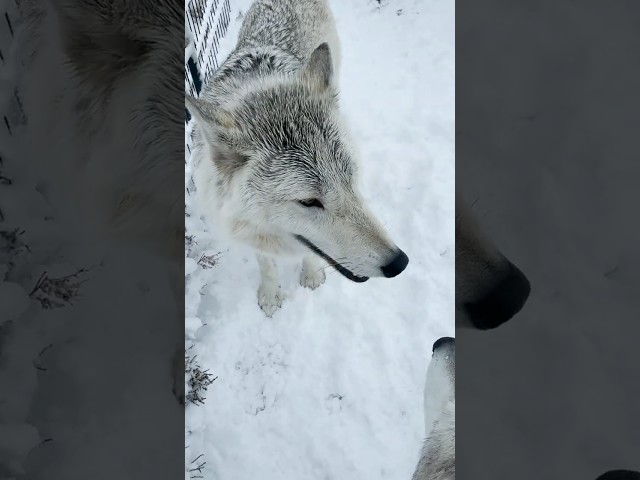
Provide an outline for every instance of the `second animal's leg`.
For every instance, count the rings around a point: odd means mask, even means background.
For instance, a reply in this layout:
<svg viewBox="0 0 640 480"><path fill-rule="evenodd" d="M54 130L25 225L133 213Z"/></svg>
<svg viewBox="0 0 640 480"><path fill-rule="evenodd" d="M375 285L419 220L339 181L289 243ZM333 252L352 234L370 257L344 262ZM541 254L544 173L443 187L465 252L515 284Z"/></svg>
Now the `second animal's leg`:
<svg viewBox="0 0 640 480"><path fill-rule="evenodd" d="M281 289L277 266L273 258L259 254L256 255L259 266L261 275L261 281L257 293L259 306L263 310L267 317L271 317L279 307L280 308L284 299L284 295Z"/></svg>

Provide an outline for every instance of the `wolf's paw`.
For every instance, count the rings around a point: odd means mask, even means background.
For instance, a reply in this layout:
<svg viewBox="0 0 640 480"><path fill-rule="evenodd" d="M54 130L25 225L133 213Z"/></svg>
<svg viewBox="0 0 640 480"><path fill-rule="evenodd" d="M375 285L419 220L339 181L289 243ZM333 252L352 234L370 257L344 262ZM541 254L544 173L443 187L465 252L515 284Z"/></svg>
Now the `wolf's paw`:
<svg viewBox="0 0 640 480"><path fill-rule="evenodd" d="M300 284L304 287L313 290L317 288L324 283L326 279L326 275L324 269L321 268L312 270L303 267L300 277Z"/></svg>
<svg viewBox="0 0 640 480"><path fill-rule="evenodd" d="M267 285L261 284L258 290L258 304L265 314L269 318L281 307L284 299L284 294L279 285Z"/></svg>

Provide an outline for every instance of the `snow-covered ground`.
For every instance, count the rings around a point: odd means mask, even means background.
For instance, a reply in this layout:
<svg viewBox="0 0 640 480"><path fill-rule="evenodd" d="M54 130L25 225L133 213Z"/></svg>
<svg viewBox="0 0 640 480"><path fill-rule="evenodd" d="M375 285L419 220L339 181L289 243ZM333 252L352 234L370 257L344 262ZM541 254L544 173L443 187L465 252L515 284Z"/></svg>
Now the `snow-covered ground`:
<svg viewBox="0 0 640 480"><path fill-rule="evenodd" d="M43 142L31 129L35 122L11 122L11 135L3 122L0 128L0 319L0 477L56 480L85 478L106 479L148 477L157 479L181 477L183 440L182 410L171 393L169 366L176 339L182 328L175 319L182 313L175 310L162 267L134 252L84 241L66 217L77 214L77 210L64 212L50 201L49 188L62 185L69 172L59 169L58 176L44 174L37 166L41 158L52 163L61 154L60 145ZM5 33L4 3L0 12L3 18L0 40L4 61L0 67L0 115L10 113L15 86L25 80L20 47L24 39L18 16L10 12L16 40ZM41 90L44 98L54 90L61 66L54 63L44 74L29 72L37 79L47 78L49 85ZM34 101L21 89L23 106ZM62 132L65 118L58 116L56 121ZM51 282L78 273L66 282ZM53 43L49 36L42 43Z"/></svg>
<svg viewBox="0 0 640 480"><path fill-rule="evenodd" d="M456 24L458 34L456 171L456 188L475 204L474 210L493 239L529 277L533 288L529 302L516 319L490 334L457 335L457 457L459 478L492 479L594 479L605 470L619 468L640 469L640 348L640 301L638 204L639 152L640 66L638 59L638 3L602 4L596 1L574 2L569 0L541 3L527 11L498 0L462 2ZM504 46L496 56L495 45Z"/></svg>
<svg viewBox="0 0 640 480"><path fill-rule="evenodd" d="M363 160L362 192L372 208L410 259L408 269L396 279L374 279L364 284L353 284L337 274L330 274L325 285L313 292L297 286L297 265L290 265L283 285L289 298L271 320L265 317L256 303L258 268L250 250L223 242L202 221L191 196L187 195L187 233L198 243L186 255L186 338L200 364L218 377L210 388L204 405L186 407L187 457L188 463L202 453L207 463L204 476L225 480L281 480L410 478L416 464L423 435L422 399L424 378L433 340L454 333L454 2L446 0L398 0L379 2L364 0L332 0L342 44L341 103ZM232 49L249 0L232 1L231 25L222 45L222 57ZM215 267L207 270L196 263L201 256L220 253Z"/></svg>

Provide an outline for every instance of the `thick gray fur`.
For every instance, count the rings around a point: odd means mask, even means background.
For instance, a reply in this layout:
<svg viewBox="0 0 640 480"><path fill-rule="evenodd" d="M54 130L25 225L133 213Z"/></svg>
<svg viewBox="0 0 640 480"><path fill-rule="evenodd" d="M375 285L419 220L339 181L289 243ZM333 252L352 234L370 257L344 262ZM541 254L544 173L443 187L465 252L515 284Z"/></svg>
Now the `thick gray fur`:
<svg viewBox="0 0 640 480"><path fill-rule="evenodd" d="M455 341L443 343L434 351L426 376L424 398L424 408L426 439L423 446L420 459L412 480L455 480Z"/></svg>
<svg viewBox="0 0 640 480"><path fill-rule="evenodd" d="M381 268L398 255L399 250L373 215L368 211L357 189L358 169L357 155L339 110L338 83L340 58L338 38L332 14L327 2L322 0L257 0L246 13L236 47L203 88L199 98L187 98L185 103L195 118L193 163L198 205L208 222L232 240L248 244L256 250L261 274L257 303L269 317L281 306L284 296L280 288L276 258L285 254L304 258L300 283L314 289L325 281L324 261L335 267L348 278L357 281L383 275ZM322 207L304 208L304 202Z"/></svg>

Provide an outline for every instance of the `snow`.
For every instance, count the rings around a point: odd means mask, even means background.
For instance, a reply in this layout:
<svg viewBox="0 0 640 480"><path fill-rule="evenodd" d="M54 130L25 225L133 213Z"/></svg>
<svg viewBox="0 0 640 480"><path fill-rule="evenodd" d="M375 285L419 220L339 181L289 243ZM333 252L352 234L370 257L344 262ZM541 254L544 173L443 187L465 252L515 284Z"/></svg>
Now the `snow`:
<svg viewBox="0 0 640 480"><path fill-rule="evenodd" d="M475 478L564 479L594 479L606 470L624 468L640 470L640 438L639 325L640 312L638 275L640 235L637 219L639 164L637 160L639 145L637 113L640 109L637 16L629 13L630 4L608 4L613 8L601 9L599 2L540 2L534 9L508 8L499 0L465 2L456 27L470 49L458 49L457 129L464 137L457 145L457 187L474 206L475 215L499 247L528 275L532 286L531 298L517 318L490 334L458 334L458 465ZM497 56L493 51L508 38L512 43ZM491 104L492 117L481 106Z"/></svg>
<svg viewBox="0 0 640 480"><path fill-rule="evenodd" d="M0 127L0 173L12 182L0 184L0 203L3 219L0 240L0 329L0 478L23 478L53 480L88 477L99 479L130 478L143 471L152 478L176 478L183 465L171 472L167 463L182 447L182 412L171 392L170 356L175 350L175 339L183 327L176 322L176 313L162 267L136 252L115 246L88 242L71 227L80 227L85 219L78 215L77 223L69 224L47 195L51 187L62 187L67 170L48 176L36 167L38 159L50 160L68 153L61 144L42 142L36 121L19 128L15 123L12 136ZM78 296L59 308L44 308L40 301L47 296L30 295L44 271L52 279L68 276L82 269L90 269L78 277L83 282ZM8 61L2 66L1 81L9 87L1 89L0 107L11 105L14 85L25 78L17 45L24 45L25 38L16 38L11 45L2 47ZM37 79L51 79L50 88L40 88L40 100L56 94L55 85L65 80L60 68L49 68L46 47L29 72ZM30 113L27 92L21 90L28 118ZM43 44L53 49L54 41L43 33ZM22 36L16 17L12 17L17 33ZM62 116L56 120L61 132L64 127ZM157 418L163 418L162 428L157 427Z"/></svg>
<svg viewBox="0 0 640 480"><path fill-rule="evenodd" d="M204 225L190 195L186 195L187 210L186 227L197 243L186 252L186 340L201 365L219 377L209 389L204 406L186 406L187 465L203 453L207 473L215 478L281 480L410 478L416 466L423 436L423 385L432 343L441 336L454 334L454 4L445 0L376 2L362 0L334 0L332 4L342 44L341 104L362 158L362 191L370 206L411 260L406 271L394 279L373 279L364 284L353 284L334 272L316 292L297 285L298 264L283 269L287 300L271 320L265 317L257 305L258 268L251 250L217 238L214 225ZM221 45L221 60L233 48L241 22L237 15L251 4L250 0L233 1L229 31ZM195 264L202 256L220 252L214 268L203 268ZM190 185L190 165L186 166L186 185Z"/></svg>
<svg viewBox="0 0 640 480"><path fill-rule="evenodd" d="M0 312L0 324L4 323L5 321L12 320L20 316L28 309L30 300L27 294L20 284L10 282L0 282L0 303L3 307L2 312Z"/></svg>

